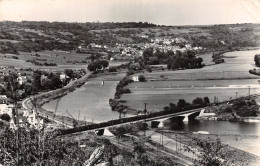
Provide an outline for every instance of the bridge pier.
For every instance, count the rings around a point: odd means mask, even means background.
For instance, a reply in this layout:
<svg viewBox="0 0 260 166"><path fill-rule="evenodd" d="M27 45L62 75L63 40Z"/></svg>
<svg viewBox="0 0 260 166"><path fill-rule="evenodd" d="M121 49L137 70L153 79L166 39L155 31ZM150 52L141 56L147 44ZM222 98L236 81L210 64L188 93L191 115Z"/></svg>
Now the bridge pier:
<svg viewBox="0 0 260 166"><path fill-rule="evenodd" d="M194 113L189 115L188 117L188 121L193 121L196 117L200 115L201 112L196 112Z"/></svg>
<svg viewBox="0 0 260 166"><path fill-rule="evenodd" d="M164 123L163 122L169 118L165 118L163 119L153 120L149 122L148 121L148 126L152 128L159 128L157 127L161 128L164 127Z"/></svg>
<svg viewBox="0 0 260 166"><path fill-rule="evenodd" d="M148 124L149 127L153 128L164 127L164 126L163 122L157 121L150 121Z"/></svg>
<svg viewBox="0 0 260 166"><path fill-rule="evenodd" d="M103 129L95 130L96 135L100 136L104 135L105 136L114 136L114 134L113 134L106 128Z"/></svg>

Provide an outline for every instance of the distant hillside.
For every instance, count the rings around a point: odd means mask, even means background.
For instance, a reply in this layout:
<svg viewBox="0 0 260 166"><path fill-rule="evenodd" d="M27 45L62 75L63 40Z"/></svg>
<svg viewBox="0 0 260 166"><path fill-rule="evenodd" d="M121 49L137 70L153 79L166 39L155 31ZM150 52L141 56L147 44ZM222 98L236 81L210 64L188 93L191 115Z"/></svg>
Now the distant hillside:
<svg viewBox="0 0 260 166"><path fill-rule="evenodd" d="M105 23L77 23L55 22L39 22L27 21L19 22L5 21L0 23L0 53L20 54L18 52L37 52L47 50L56 50L69 51L74 50L76 51L79 46L87 47L91 42L102 46L106 45L110 47L115 47L117 43L122 43L139 44L144 45L151 42L151 39L160 38L162 39L177 38L183 39L188 42L179 46L184 48L185 44L190 44L194 47L202 47L205 52L235 50L235 48L260 46L260 26L256 24L213 25L203 26L159 26L151 23L143 22Z"/></svg>

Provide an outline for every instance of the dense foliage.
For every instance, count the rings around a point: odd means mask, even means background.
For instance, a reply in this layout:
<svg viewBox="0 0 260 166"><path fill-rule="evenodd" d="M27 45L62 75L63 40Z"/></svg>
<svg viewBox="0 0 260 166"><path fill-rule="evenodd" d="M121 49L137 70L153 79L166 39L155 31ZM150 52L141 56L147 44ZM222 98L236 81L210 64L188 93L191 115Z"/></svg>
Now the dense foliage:
<svg viewBox="0 0 260 166"><path fill-rule="evenodd" d="M176 51L176 53L175 53L172 51L162 52L158 50L155 51L151 48L144 50L143 55L143 61L144 65L150 65L167 64L167 68L172 70L181 69L185 69L200 68L203 66L202 61L203 63L203 59L201 57L197 58L195 55L195 52L193 51L188 50L187 52Z"/></svg>
<svg viewBox="0 0 260 166"><path fill-rule="evenodd" d="M232 111L236 112L236 114L242 117L255 116L259 113L259 107L255 100L248 100L238 99L237 101L236 99L231 107Z"/></svg>
<svg viewBox="0 0 260 166"><path fill-rule="evenodd" d="M222 166L233 165L233 161L229 158L228 157L228 153L233 153L229 150L225 149L225 145L222 144L219 138L218 138L215 140L205 139L193 138L193 139L189 144L189 146L186 146L186 151L191 152L196 155L194 162L195 165L204 166Z"/></svg>
<svg viewBox="0 0 260 166"><path fill-rule="evenodd" d="M109 63L107 60L97 60L95 61L94 61L89 64L88 65L88 70L91 71L96 72L98 70L104 69L103 70L108 67Z"/></svg>
<svg viewBox="0 0 260 166"><path fill-rule="evenodd" d="M182 110L187 110L199 108L208 106L210 103L210 101L208 97L203 97L205 98L196 97L198 98L194 99L192 103L189 103L187 102L183 99L179 99L178 103L176 104L178 105L171 103L170 102L169 106L165 106L164 109L164 111L174 112L178 112Z"/></svg>
<svg viewBox="0 0 260 166"><path fill-rule="evenodd" d="M260 54L256 54L254 58L255 64L255 65L259 67L260 65Z"/></svg>
<svg viewBox="0 0 260 166"><path fill-rule="evenodd" d="M225 52L220 52L216 53L213 53L212 57L213 61L215 64L224 63L223 54Z"/></svg>

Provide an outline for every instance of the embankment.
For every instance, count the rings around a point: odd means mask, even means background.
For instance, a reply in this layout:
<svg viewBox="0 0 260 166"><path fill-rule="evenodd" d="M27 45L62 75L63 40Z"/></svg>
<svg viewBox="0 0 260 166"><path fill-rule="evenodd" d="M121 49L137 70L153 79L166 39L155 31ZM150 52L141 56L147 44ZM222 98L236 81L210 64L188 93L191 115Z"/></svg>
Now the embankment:
<svg viewBox="0 0 260 166"><path fill-rule="evenodd" d="M32 97L32 101L36 101L39 108L38 109L40 115L46 118L51 119L56 122L64 124L64 122L67 126L71 127L74 125L75 121L74 119L68 117L55 115L55 113L54 112L50 112L42 108L41 107L41 106L50 101L61 97L69 93L74 91L76 88L81 86L87 81L91 74L92 73L87 73L87 74L76 80L74 80L65 86L59 89L54 90L46 92L41 93ZM28 98L23 101L23 104L22 104L25 109L32 109L33 107L33 105L30 98ZM76 123L85 124L85 122L79 122L79 121Z"/></svg>

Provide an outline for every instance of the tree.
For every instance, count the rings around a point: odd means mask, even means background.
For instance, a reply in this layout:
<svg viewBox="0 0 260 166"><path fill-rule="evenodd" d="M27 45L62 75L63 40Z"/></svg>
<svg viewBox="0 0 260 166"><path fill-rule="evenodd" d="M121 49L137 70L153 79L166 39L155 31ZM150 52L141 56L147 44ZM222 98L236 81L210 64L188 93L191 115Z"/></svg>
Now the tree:
<svg viewBox="0 0 260 166"><path fill-rule="evenodd" d="M179 99L179 100L177 104L178 107L181 108L185 108L186 104L187 104L185 100L183 99Z"/></svg>
<svg viewBox="0 0 260 166"><path fill-rule="evenodd" d="M9 122L11 118L8 114L7 115L6 113L2 115L1 118L1 119Z"/></svg>
<svg viewBox="0 0 260 166"><path fill-rule="evenodd" d="M194 99L192 103L193 105L202 106L204 102L202 98L198 97L195 99Z"/></svg>
<svg viewBox="0 0 260 166"><path fill-rule="evenodd" d="M98 62L100 61L95 61L89 64L88 65L88 70L91 71L97 71L98 69L102 69L102 65Z"/></svg>
<svg viewBox="0 0 260 166"><path fill-rule="evenodd" d="M142 75L141 74L138 78L139 81L141 82L145 82L146 80L146 78Z"/></svg>
<svg viewBox="0 0 260 166"><path fill-rule="evenodd" d="M204 99L203 103L204 102L205 106L206 105L210 104L210 101L208 97L204 97L203 101Z"/></svg>
<svg viewBox="0 0 260 166"><path fill-rule="evenodd" d="M62 81L60 79L59 75L56 74L52 76L54 77L51 78L52 85L52 89L57 89L62 87Z"/></svg>
<svg viewBox="0 0 260 166"><path fill-rule="evenodd" d="M74 73L72 69L65 69L64 71L65 75L69 76L67 77L73 78L73 73Z"/></svg>
<svg viewBox="0 0 260 166"><path fill-rule="evenodd" d="M131 163L131 159L133 156L134 155L125 148L122 148L120 151L120 153L123 157L123 162L121 163L128 165L129 165L130 161Z"/></svg>
<svg viewBox="0 0 260 166"><path fill-rule="evenodd" d="M126 130L123 126L119 126L116 130L117 131L117 135L120 139L126 132Z"/></svg>
<svg viewBox="0 0 260 166"><path fill-rule="evenodd" d="M117 68L118 67L113 66L109 67L109 72L117 72Z"/></svg>
<svg viewBox="0 0 260 166"><path fill-rule="evenodd" d="M32 93L32 84L28 83L27 82L24 86L24 95L27 96L31 95Z"/></svg>
<svg viewBox="0 0 260 166"><path fill-rule="evenodd" d="M164 108L163 106L164 111L169 111L170 109L170 107L169 106L165 106Z"/></svg>
<svg viewBox="0 0 260 166"><path fill-rule="evenodd" d="M147 48L149 49L145 49L143 53L143 56L144 64L148 64L149 58L153 56L153 49L151 48Z"/></svg>
<svg viewBox="0 0 260 166"><path fill-rule="evenodd" d="M232 165L233 161L228 157L228 153L233 153L231 152L224 147L227 145L223 145L218 137L216 140L205 139L193 138L189 145L187 146L185 146L185 151L191 152L197 156L195 159L194 163L195 165L206 166L221 166Z"/></svg>
<svg viewBox="0 0 260 166"><path fill-rule="evenodd" d="M137 143L134 147L133 153L134 152L136 154L136 158L139 159L141 158L142 154L144 154L146 151L142 145Z"/></svg>
<svg viewBox="0 0 260 166"><path fill-rule="evenodd" d="M102 66L103 70L107 67L109 66L109 62L106 60L98 60L97 63L98 63Z"/></svg>
<svg viewBox="0 0 260 166"><path fill-rule="evenodd" d="M109 162L109 165L113 165L113 157L117 155L118 155L118 150L116 146L112 144L109 140L105 139L103 140L104 150L104 156L105 160Z"/></svg>
<svg viewBox="0 0 260 166"><path fill-rule="evenodd" d="M176 105L172 103L169 104L170 108L169 106L170 111L175 112L177 109Z"/></svg>
<svg viewBox="0 0 260 166"><path fill-rule="evenodd" d="M151 73L152 71L151 67L148 65L145 67L147 72Z"/></svg>
<svg viewBox="0 0 260 166"><path fill-rule="evenodd" d="M33 87L32 91L34 92L38 92L42 89L41 80L41 71L37 70L38 71L34 71L33 76Z"/></svg>
<svg viewBox="0 0 260 166"><path fill-rule="evenodd" d="M148 64L151 65L155 65L159 64L159 61L157 57L149 57L149 59Z"/></svg>

